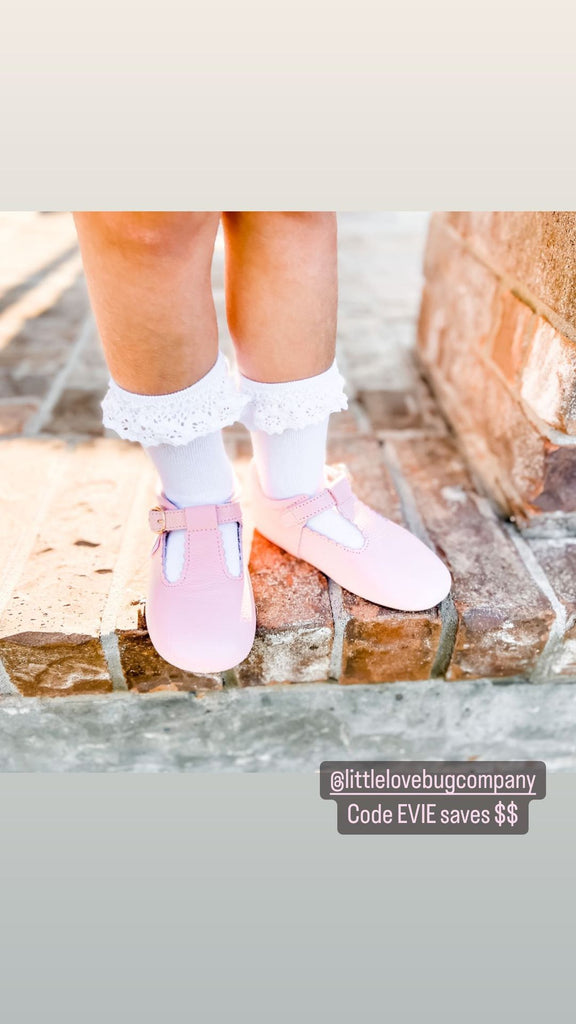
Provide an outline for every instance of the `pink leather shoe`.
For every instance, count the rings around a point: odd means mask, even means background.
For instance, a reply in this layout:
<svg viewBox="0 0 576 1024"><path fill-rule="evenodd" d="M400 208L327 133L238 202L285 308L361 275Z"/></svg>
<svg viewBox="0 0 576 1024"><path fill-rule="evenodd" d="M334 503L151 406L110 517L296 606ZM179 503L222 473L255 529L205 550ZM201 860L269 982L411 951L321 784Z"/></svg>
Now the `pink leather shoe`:
<svg viewBox="0 0 576 1024"><path fill-rule="evenodd" d="M452 581L447 567L430 548L409 531L384 517L360 501L354 494L344 464L325 467L325 475L329 485L311 497L303 495L280 500L268 498L262 491L255 464L252 460L249 473L254 525L261 534L291 554L306 560L347 590L369 601L397 610L414 611L432 608L449 593ZM313 516L334 506L360 530L366 540L359 550L347 547L323 535L305 524Z"/></svg>
<svg viewBox="0 0 576 1024"><path fill-rule="evenodd" d="M162 493L158 506L149 512L150 529L159 534L152 550L146 614L148 631L154 647L166 661L184 670L199 673L221 672L236 666L247 656L253 644L256 625L255 605L250 577L242 552L242 511L238 501L178 509ZM183 570L177 581L169 582L163 569L167 532L178 529L186 530L186 546ZM241 571L238 577L229 573L226 562L218 523L237 522L239 527L241 554Z"/></svg>

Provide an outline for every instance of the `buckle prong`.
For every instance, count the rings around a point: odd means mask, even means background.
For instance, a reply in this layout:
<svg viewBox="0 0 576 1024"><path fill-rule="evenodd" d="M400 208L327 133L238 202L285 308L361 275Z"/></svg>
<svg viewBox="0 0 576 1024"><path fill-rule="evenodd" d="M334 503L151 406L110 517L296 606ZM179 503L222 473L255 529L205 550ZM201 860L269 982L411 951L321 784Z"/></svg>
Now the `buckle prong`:
<svg viewBox="0 0 576 1024"><path fill-rule="evenodd" d="M153 512L158 512L161 516L161 523L160 528L154 530L155 533L160 534L166 532L166 510L160 506L157 506L152 509Z"/></svg>

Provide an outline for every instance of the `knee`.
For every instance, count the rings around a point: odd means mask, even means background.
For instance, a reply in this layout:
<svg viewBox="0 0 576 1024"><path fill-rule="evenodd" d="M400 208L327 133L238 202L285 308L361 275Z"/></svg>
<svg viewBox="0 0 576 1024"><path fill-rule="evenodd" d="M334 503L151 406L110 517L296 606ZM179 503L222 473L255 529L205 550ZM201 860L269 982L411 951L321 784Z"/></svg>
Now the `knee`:
<svg viewBox="0 0 576 1024"><path fill-rule="evenodd" d="M264 214L272 219L266 229L278 258L284 257L291 266L295 259L299 259L309 275L319 274L324 276L327 266L332 266L337 258L337 225L335 213L313 212L283 212L271 214Z"/></svg>
<svg viewBox="0 0 576 1024"><path fill-rule="evenodd" d="M231 213L227 212L222 214L223 222L228 230L248 234L255 231L259 236L282 235L298 233L304 237L309 236L327 235L335 237L337 228L337 222L336 213L311 211L303 212L263 211L261 212L241 212Z"/></svg>
<svg viewBox="0 0 576 1024"><path fill-rule="evenodd" d="M264 212L254 215L263 219L267 228L283 233L297 233L304 237L331 236L336 234L336 214L331 212L306 211L308 212Z"/></svg>
<svg viewBox="0 0 576 1024"><path fill-rule="evenodd" d="M238 241L248 247L266 250L272 247L276 262L286 259L289 263L294 260L296 251L311 271L314 266L325 268L326 260L335 261L337 252L337 221L335 212L251 212L231 214L223 214L225 230L234 241Z"/></svg>
<svg viewBox="0 0 576 1024"><path fill-rule="evenodd" d="M101 244L118 249L134 258L151 258L177 256L188 251L190 247L196 245L204 238L214 239L218 225L219 214L211 212L95 212L74 214L79 231L83 229L98 237Z"/></svg>

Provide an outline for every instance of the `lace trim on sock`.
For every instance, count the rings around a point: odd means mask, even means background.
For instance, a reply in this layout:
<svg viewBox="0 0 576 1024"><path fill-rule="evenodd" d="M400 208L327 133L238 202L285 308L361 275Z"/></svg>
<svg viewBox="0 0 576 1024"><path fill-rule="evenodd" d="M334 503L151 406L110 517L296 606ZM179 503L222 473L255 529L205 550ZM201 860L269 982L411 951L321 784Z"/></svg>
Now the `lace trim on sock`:
<svg viewBox="0 0 576 1024"><path fill-rule="evenodd" d="M344 391L345 381L340 373L335 360L327 371L312 377L291 382L267 383L257 382L238 374L240 392L250 399L239 420L250 430L260 430L269 434L282 433L286 428L299 429L324 420L330 413L348 409L348 400Z"/></svg>
<svg viewBox="0 0 576 1024"><path fill-rule="evenodd" d="M172 393L161 395L142 395L126 391L110 379L108 390L101 404L104 426L113 430L122 438L148 446L163 444L180 445L186 444L196 437L206 435L238 421L249 399L238 391L231 375L226 357L220 352L216 363L206 375L188 388Z"/></svg>

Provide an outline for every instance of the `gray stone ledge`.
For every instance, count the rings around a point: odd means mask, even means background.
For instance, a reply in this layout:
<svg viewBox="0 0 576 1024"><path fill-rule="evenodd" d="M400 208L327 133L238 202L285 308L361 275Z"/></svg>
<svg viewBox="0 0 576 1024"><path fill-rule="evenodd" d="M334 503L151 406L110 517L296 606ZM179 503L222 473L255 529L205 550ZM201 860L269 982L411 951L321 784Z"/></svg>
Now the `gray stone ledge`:
<svg viewBox="0 0 576 1024"><path fill-rule="evenodd" d="M0 770L64 772L89 771L170 772L315 772L323 759L543 759L551 771L576 771L576 684L564 683L504 685L487 680L451 683L439 681L340 686L336 684L304 684L224 690L198 698L190 694L121 694L57 698L0 697Z"/></svg>

